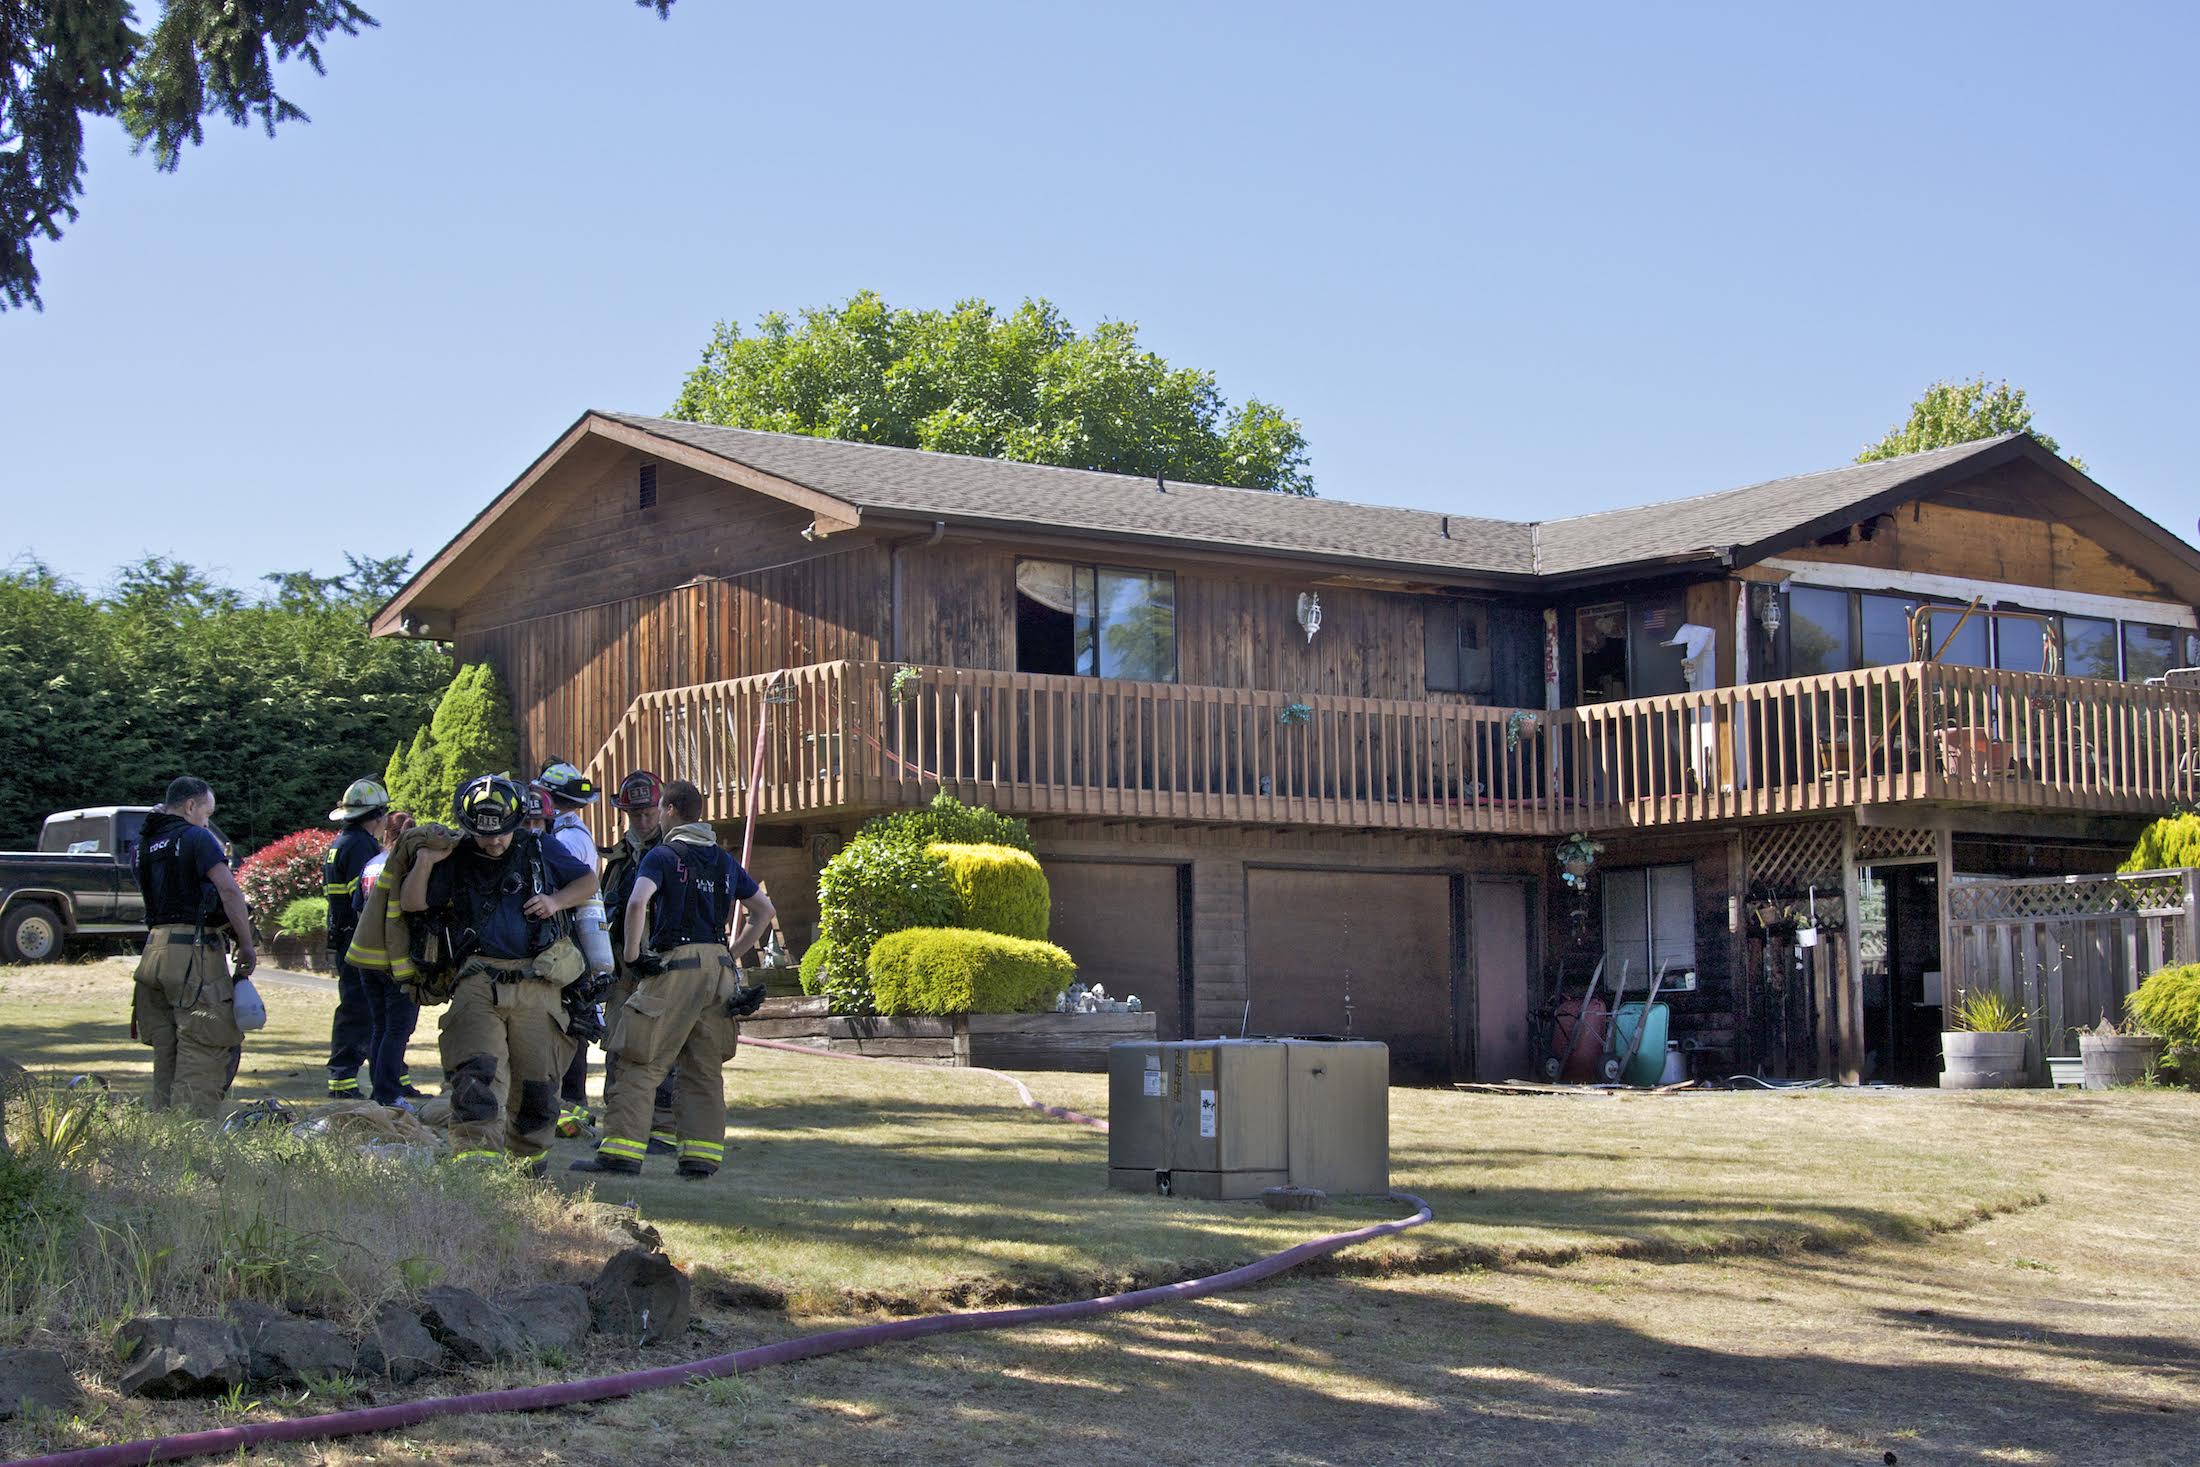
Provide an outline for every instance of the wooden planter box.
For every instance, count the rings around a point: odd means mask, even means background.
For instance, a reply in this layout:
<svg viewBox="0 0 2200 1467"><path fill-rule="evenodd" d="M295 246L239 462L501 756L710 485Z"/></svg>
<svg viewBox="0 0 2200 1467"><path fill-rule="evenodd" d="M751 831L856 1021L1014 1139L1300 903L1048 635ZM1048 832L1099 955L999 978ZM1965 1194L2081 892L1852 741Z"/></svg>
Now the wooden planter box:
<svg viewBox="0 0 2200 1467"><path fill-rule="evenodd" d="M816 1045L836 1051L940 1065L1011 1069L1104 1072L1108 1047L1115 1042L1156 1039L1157 1028L1154 1014L984 1014L943 1017L838 1017L827 1014L828 1000L818 998L768 999L756 1015L741 1022L743 1035Z"/></svg>

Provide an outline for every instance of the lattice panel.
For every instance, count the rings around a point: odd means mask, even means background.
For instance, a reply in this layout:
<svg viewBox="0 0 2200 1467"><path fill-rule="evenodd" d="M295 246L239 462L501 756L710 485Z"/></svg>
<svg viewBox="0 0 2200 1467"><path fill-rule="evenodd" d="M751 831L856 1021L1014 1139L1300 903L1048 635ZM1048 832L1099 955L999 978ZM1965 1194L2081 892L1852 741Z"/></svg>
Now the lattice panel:
<svg viewBox="0 0 2200 1467"><path fill-rule="evenodd" d="M1840 824L1832 822L1809 822L1752 829L1747 838L1750 887L1777 892L1799 892L1813 884L1839 891L1841 883L1840 862L1842 836Z"/></svg>
<svg viewBox="0 0 2200 1467"><path fill-rule="evenodd" d="M1933 857L1936 853L1934 831L1927 829L1864 827L1858 831L1857 854L1860 862L1905 857Z"/></svg>
<svg viewBox="0 0 2200 1467"><path fill-rule="evenodd" d="M1949 894L1950 919L1965 921L2013 920L2120 913L2168 914L2184 911L2190 875L2182 870L2129 875L2083 876L2057 879L1968 882L1958 883Z"/></svg>

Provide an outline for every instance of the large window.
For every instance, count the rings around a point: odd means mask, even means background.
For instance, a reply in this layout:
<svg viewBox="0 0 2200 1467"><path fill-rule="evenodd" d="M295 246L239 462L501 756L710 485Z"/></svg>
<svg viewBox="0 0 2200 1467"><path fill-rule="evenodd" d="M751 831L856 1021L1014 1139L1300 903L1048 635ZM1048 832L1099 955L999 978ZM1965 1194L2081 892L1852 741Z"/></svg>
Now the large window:
<svg viewBox="0 0 2200 1467"><path fill-rule="evenodd" d="M1174 616L1174 578L1172 574L1028 559L1017 565L1017 669L1022 672L1105 677L1144 681L1175 681L1177 661Z"/></svg>
<svg viewBox="0 0 2200 1467"><path fill-rule="evenodd" d="M2165 626L2128 622L2123 624L2124 678L2136 682L2159 677L2179 664L2177 652L2181 638L2175 629Z"/></svg>
<svg viewBox="0 0 2200 1467"><path fill-rule="evenodd" d="M1603 940L1607 985L1617 981L1623 970L1628 987L1641 990L1662 964L1671 978L1695 966L1695 898L1692 867L1684 864L1604 871L1599 878L1603 887Z"/></svg>
<svg viewBox="0 0 2200 1467"><path fill-rule="evenodd" d="M2171 626L2040 612L2038 621L2014 617L1964 616L1965 605L1891 593L1858 592L1794 584L1787 595L1788 676L1802 676L1910 661L1914 655L1909 632L1910 613L1924 606L1929 647L1943 664L2032 672L2046 671L2046 629L2055 628L2063 675L2111 680L2143 681L2176 666L2187 634Z"/></svg>

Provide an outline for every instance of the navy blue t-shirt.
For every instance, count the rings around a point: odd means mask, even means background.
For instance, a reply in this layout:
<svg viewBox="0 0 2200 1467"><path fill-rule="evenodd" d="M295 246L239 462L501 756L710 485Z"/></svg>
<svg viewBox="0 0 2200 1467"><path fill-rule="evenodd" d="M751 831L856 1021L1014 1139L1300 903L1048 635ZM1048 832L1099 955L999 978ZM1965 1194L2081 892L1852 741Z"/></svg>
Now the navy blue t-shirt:
<svg viewBox="0 0 2200 1467"><path fill-rule="evenodd" d="M650 902L652 945L661 950L691 943L724 943L731 905L754 896L761 888L732 855L715 846L680 841L662 843L644 854L636 876L657 885Z"/></svg>
<svg viewBox="0 0 2200 1467"><path fill-rule="evenodd" d="M547 946L560 929L560 918L538 923L525 916L524 903L534 892L527 853L531 845L539 848L544 874L545 895L594 872L557 844L522 832L502 858L489 858L470 837L431 871L426 901L430 908L454 905L453 897L462 890L474 896L467 904L475 909L456 913L460 924L472 923L482 956L524 960Z"/></svg>

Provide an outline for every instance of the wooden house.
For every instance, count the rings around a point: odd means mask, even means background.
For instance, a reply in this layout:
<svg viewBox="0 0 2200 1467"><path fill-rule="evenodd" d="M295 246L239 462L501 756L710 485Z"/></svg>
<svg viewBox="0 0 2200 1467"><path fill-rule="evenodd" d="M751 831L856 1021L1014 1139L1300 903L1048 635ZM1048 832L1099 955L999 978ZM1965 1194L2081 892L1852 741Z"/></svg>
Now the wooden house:
<svg viewBox="0 0 2200 1467"><path fill-rule="evenodd" d="M2200 694L2148 683L2167 667L2199 661L2200 554L2026 436L2015 435L1634 509L1529 523L1277 495L591 412L572 426L377 614L377 633L434 638L496 666L513 693L525 760L571 757L607 784L636 766L697 780L724 825L756 812L756 866L800 946L813 929L815 870L870 815L947 793L1028 818L1055 891L1055 933L1089 976L1159 1012L1163 1034L1347 1032L1388 1040L1400 1075L1457 1079L1530 1073L1529 1015L1555 980L1578 989L1594 967L1695 975L1672 999L1677 1033L1704 1072L1772 1066L1925 1078L1947 889L1963 875L2107 869L2143 819L2199 795ZM1815 887L1842 956L1793 982L1792 914ZM1577 831L1604 845L1580 891L1561 882L1553 848Z"/></svg>

